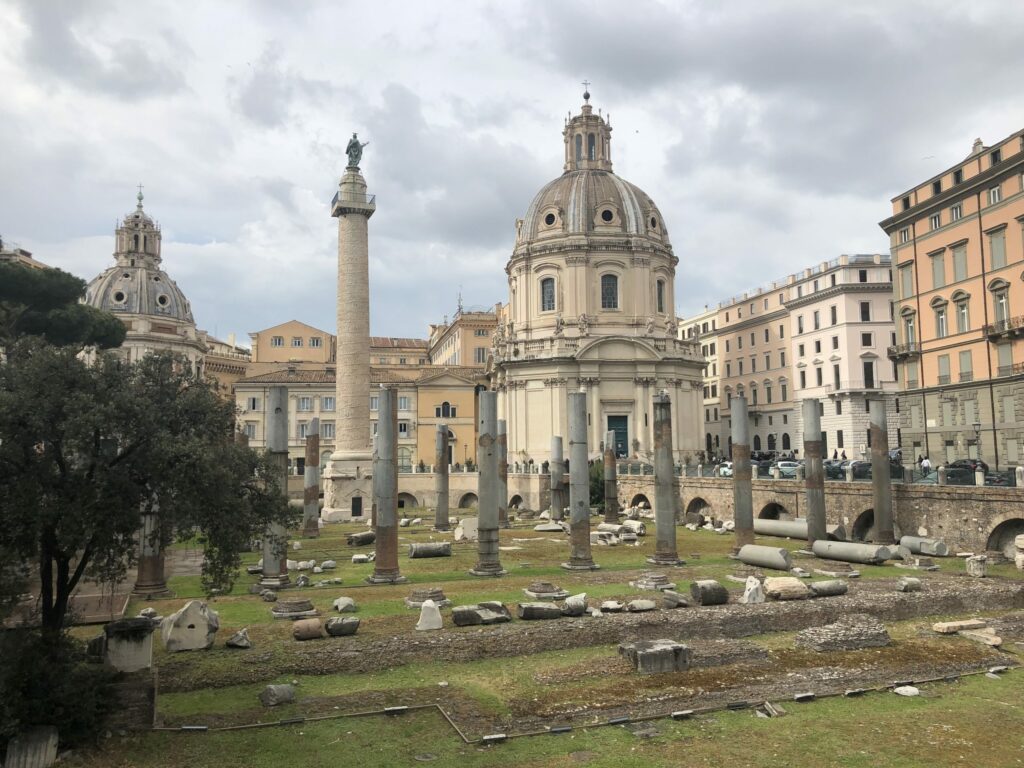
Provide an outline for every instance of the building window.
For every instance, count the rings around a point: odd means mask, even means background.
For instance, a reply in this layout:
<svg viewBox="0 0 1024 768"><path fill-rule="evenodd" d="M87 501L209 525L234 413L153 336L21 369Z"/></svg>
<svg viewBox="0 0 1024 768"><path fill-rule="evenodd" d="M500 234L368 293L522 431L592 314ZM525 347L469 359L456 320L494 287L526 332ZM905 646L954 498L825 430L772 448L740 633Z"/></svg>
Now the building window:
<svg viewBox="0 0 1024 768"><path fill-rule="evenodd" d="M989 234L989 248L991 268L998 269L1006 266L1005 235L1005 229Z"/></svg>
<svg viewBox="0 0 1024 768"><path fill-rule="evenodd" d="M743 361L739 359L738 364L738 375L742 376L743 374Z"/></svg>
<svg viewBox="0 0 1024 768"><path fill-rule="evenodd" d="M770 353L765 353L764 358L764 366L765 370L770 370L771 367L770 362Z"/></svg>
<svg viewBox="0 0 1024 768"><path fill-rule="evenodd" d="M555 311L555 283L554 278L549 277L541 280L541 311Z"/></svg>
<svg viewBox="0 0 1024 768"><path fill-rule="evenodd" d="M900 244L907 244L910 240L910 229L907 227L900 229L898 236Z"/></svg>
<svg viewBox="0 0 1024 768"><path fill-rule="evenodd" d="M742 336L737 336L737 349L742 349L743 347L743 340Z"/></svg>
<svg viewBox="0 0 1024 768"><path fill-rule="evenodd" d="M1001 189L999 185L989 188L988 193L988 201L989 205L993 205L999 203L1001 200Z"/></svg>
<svg viewBox="0 0 1024 768"><path fill-rule="evenodd" d="M966 246L962 245L953 248L952 253L954 269L954 280L959 281L967 279L967 261Z"/></svg>
<svg viewBox="0 0 1024 768"><path fill-rule="evenodd" d="M958 333L963 333L970 330L969 310L969 300L966 298L956 301L957 327Z"/></svg>
<svg viewBox="0 0 1024 768"><path fill-rule="evenodd" d="M838 320L838 313L836 304L830 307L830 321L833 326L837 324Z"/></svg>
<svg viewBox="0 0 1024 768"><path fill-rule="evenodd" d="M656 283L656 296L657 310L660 314L665 312L665 282L659 279Z"/></svg>
<svg viewBox="0 0 1024 768"><path fill-rule="evenodd" d="M949 208L951 222L959 221L962 217L962 203L957 203Z"/></svg>
<svg viewBox="0 0 1024 768"><path fill-rule="evenodd" d="M1008 286L1004 284L1000 284L992 290L994 313L996 323L1005 323L1009 318Z"/></svg>
<svg viewBox="0 0 1024 768"><path fill-rule="evenodd" d="M384 365L388 364L388 358L386 357L379 357L378 360L379 364Z"/></svg>
<svg viewBox="0 0 1024 768"><path fill-rule="evenodd" d="M751 387L750 391L751 399L751 405L758 405L758 391L756 387Z"/></svg>
<svg viewBox="0 0 1024 768"><path fill-rule="evenodd" d="M301 337L293 337L291 340L291 346L294 348L303 347L303 341Z"/></svg>
<svg viewBox="0 0 1024 768"><path fill-rule="evenodd" d="M797 333L804 333L803 315L797 317Z"/></svg>
<svg viewBox="0 0 1024 768"><path fill-rule="evenodd" d="M786 365L786 360L785 351L780 351L780 367L785 367Z"/></svg>
<svg viewBox="0 0 1024 768"><path fill-rule="evenodd" d="M271 347L284 347L284 341L283 337L279 336L273 336L271 339Z"/></svg>
<svg viewBox="0 0 1024 768"><path fill-rule="evenodd" d="M772 388L771 384L765 384L765 399L768 404L772 403Z"/></svg>
<svg viewBox="0 0 1024 768"><path fill-rule="evenodd" d="M823 373L822 369L819 365L815 370L816 386L823 386Z"/></svg>
<svg viewBox="0 0 1024 768"><path fill-rule="evenodd" d="M755 333L751 331L750 338L750 345L753 346L757 343L756 342Z"/></svg>
<svg viewBox="0 0 1024 768"><path fill-rule="evenodd" d="M750 360L751 364L751 373L756 372L756 357L751 356Z"/></svg>
<svg viewBox="0 0 1024 768"><path fill-rule="evenodd" d="M972 352L969 350L959 352L959 380L962 382L968 382L973 380L973 367ZM972 418L970 421L973 422Z"/></svg>
<svg viewBox="0 0 1024 768"><path fill-rule="evenodd" d="M813 311L813 324L814 330L820 329L820 311Z"/></svg>
<svg viewBox="0 0 1024 768"><path fill-rule="evenodd" d="M929 219L930 229L935 230L941 227L941 213L936 213L931 215Z"/></svg>
<svg viewBox="0 0 1024 768"><path fill-rule="evenodd" d="M457 418L456 407L451 405L449 402L445 401L439 406L435 406L435 416L438 418Z"/></svg>
<svg viewBox="0 0 1024 768"><path fill-rule="evenodd" d="M840 399L836 399L835 404L835 411L836 415L842 415L842 402Z"/></svg>
<svg viewBox="0 0 1024 768"><path fill-rule="evenodd" d="M321 422L320 427L321 433L321 437L327 440L333 440L335 437L335 422L331 421L332 422Z"/></svg>
<svg viewBox="0 0 1024 768"><path fill-rule="evenodd" d="M899 268L900 290L901 298L907 298L913 295L912 280L912 265L904 265Z"/></svg>
<svg viewBox="0 0 1024 768"><path fill-rule="evenodd" d="M764 331L764 341L769 343L770 339L770 334L769 329L765 328Z"/></svg>
<svg viewBox="0 0 1024 768"><path fill-rule="evenodd" d="M322 348L322 339L319 337L310 337L309 342L309 348Z"/></svg>
<svg viewBox="0 0 1024 768"><path fill-rule="evenodd" d="M474 351L474 359L475 363L480 364L486 363L487 357L487 348L483 347L477 347Z"/></svg>
<svg viewBox="0 0 1024 768"><path fill-rule="evenodd" d="M336 406L335 405L335 396L323 396L321 399L321 411L334 411Z"/></svg>
<svg viewBox="0 0 1024 768"><path fill-rule="evenodd" d="M798 357L804 357L805 353L805 347L803 343L799 344L797 349L798 353Z"/></svg>
<svg viewBox="0 0 1024 768"><path fill-rule="evenodd" d="M941 385L950 384L950 358L948 354L943 355L939 355L937 359L938 367L938 378L937 383ZM946 419L946 423L948 424L950 420Z"/></svg>
<svg viewBox="0 0 1024 768"><path fill-rule="evenodd" d="M374 395L370 397L370 411L379 411L379 396Z"/></svg>
<svg viewBox="0 0 1024 768"><path fill-rule="evenodd" d="M997 164L1001 161L1001 149L994 149L990 154L990 165L993 166Z"/></svg>
<svg viewBox="0 0 1024 768"><path fill-rule="evenodd" d="M911 200L909 195L903 197L901 201L902 210L907 211L911 206Z"/></svg>
<svg viewBox="0 0 1024 768"><path fill-rule="evenodd" d="M488 329L474 329L474 336L479 337L485 337L490 335Z"/></svg>
<svg viewBox="0 0 1024 768"><path fill-rule="evenodd" d="M904 316L904 341L908 344L914 344L916 341L916 329L914 316L912 314Z"/></svg>
<svg viewBox="0 0 1024 768"><path fill-rule="evenodd" d="M860 317L861 321L868 322L871 320L871 302L860 302Z"/></svg>
<svg viewBox="0 0 1024 768"><path fill-rule="evenodd" d="M948 334L946 308L945 304L935 306L936 336L938 338L945 338Z"/></svg>
<svg viewBox="0 0 1024 768"><path fill-rule="evenodd" d="M820 339L814 341L814 346L815 354L820 354L821 352L821 340Z"/></svg>
<svg viewBox="0 0 1024 768"><path fill-rule="evenodd" d="M307 436L308 427L308 423L304 421L297 423L297 437L300 439L305 439Z"/></svg>
<svg viewBox="0 0 1024 768"><path fill-rule="evenodd" d="M398 433L400 437L407 437L409 433L409 421L398 421Z"/></svg>
<svg viewBox="0 0 1024 768"><path fill-rule="evenodd" d="M873 333L861 333L861 347L871 347L873 344Z"/></svg>
<svg viewBox="0 0 1024 768"><path fill-rule="evenodd" d="M836 446L840 449L844 448L844 441L843 430L837 430L836 435Z"/></svg>
<svg viewBox="0 0 1024 768"><path fill-rule="evenodd" d="M832 348L834 350L839 350L839 336L831 336Z"/></svg>
<svg viewBox="0 0 1024 768"><path fill-rule="evenodd" d="M297 410L304 412L313 411L313 398L309 396L302 396L298 398L298 403Z"/></svg>
<svg viewBox="0 0 1024 768"><path fill-rule="evenodd" d="M602 309L618 309L618 278L614 275L606 274L601 277L601 301Z"/></svg>
<svg viewBox="0 0 1024 768"><path fill-rule="evenodd" d="M411 400L409 396L398 396L398 409L402 411L406 411L410 410Z"/></svg>
<svg viewBox="0 0 1024 768"><path fill-rule="evenodd" d="M874 361L864 361L863 366L864 384L866 388L875 388L875 382Z"/></svg>
<svg viewBox="0 0 1024 768"><path fill-rule="evenodd" d="M784 324L780 324L779 327L779 338L781 339L785 338L784 328Z"/></svg>
<svg viewBox="0 0 1024 768"><path fill-rule="evenodd" d="M806 371L804 370L799 371L800 386L801 390L806 388Z"/></svg>
<svg viewBox="0 0 1024 768"><path fill-rule="evenodd" d="M261 406L261 399L257 397L248 397L247 400L247 404L246 411L259 411Z"/></svg>
<svg viewBox="0 0 1024 768"><path fill-rule="evenodd" d="M933 282L933 288L937 289L945 286L944 257L944 253L941 252L930 257L931 261Z"/></svg>
<svg viewBox="0 0 1024 768"><path fill-rule="evenodd" d="M247 439L252 440L256 440L257 430L257 424L254 422L246 422L244 426L244 433Z"/></svg>

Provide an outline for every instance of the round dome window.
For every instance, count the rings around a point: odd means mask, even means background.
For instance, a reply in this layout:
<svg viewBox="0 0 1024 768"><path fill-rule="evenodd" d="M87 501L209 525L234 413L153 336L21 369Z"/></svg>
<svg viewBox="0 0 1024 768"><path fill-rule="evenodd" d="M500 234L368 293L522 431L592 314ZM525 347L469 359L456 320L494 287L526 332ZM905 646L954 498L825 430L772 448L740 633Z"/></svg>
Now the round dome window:
<svg viewBox="0 0 1024 768"><path fill-rule="evenodd" d="M556 218L553 213L548 213L544 219L546 226L550 226L554 225Z"/></svg>
<svg viewBox="0 0 1024 768"><path fill-rule="evenodd" d="M125 272L124 274L123 272L122 278L126 279L130 279L131 276L130 273Z"/></svg>
<svg viewBox="0 0 1024 768"><path fill-rule="evenodd" d="M154 276L153 279L154 282L160 282L160 277L158 276Z"/></svg>
<svg viewBox="0 0 1024 768"><path fill-rule="evenodd" d="M650 224L652 229L656 229L657 227L657 219L653 216L650 221Z"/></svg>
<svg viewBox="0 0 1024 768"><path fill-rule="evenodd" d="M606 209L601 212L601 217L604 222L610 222L613 220L614 216L613 212L609 209Z"/></svg>
<svg viewBox="0 0 1024 768"><path fill-rule="evenodd" d="M168 296L164 294L160 294L157 298L157 302L159 306L164 307L168 306L169 300Z"/></svg>
<svg viewBox="0 0 1024 768"><path fill-rule="evenodd" d="M124 292L118 291L114 293L113 298L114 302L121 304L125 302L126 296Z"/></svg>

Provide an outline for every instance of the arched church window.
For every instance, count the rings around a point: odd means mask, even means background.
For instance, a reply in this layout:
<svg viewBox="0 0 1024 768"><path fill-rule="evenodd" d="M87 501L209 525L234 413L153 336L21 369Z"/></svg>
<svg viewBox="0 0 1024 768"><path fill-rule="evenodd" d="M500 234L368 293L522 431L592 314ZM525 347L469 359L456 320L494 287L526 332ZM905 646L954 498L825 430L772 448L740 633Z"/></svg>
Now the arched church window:
<svg viewBox="0 0 1024 768"><path fill-rule="evenodd" d="M588 160L596 160L596 136L591 132L588 136Z"/></svg>
<svg viewBox="0 0 1024 768"><path fill-rule="evenodd" d="M664 313L665 309L665 281L659 279L656 283L656 295L657 313Z"/></svg>
<svg viewBox="0 0 1024 768"><path fill-rule="evenodd" d="M790 437L788 433L782 433L782 450L790 450L791 448Z"/></svg>
<svg viewBox="0 0 1024 768"><path fill-rule="evenodd" d="M143 234L142 243L142 247L143 251L147 251L147 236Z"/></svg>
<svg viewBox="0 0 1024 768"><path fill-rule="evenodd" d="M549 277L541 280L540 286L541 288L541 311L555 311L555 283L554 278Z"/></svg>
<svg viewBox="0 0 1024 768"><path fill-rule="evenodd" d="M441 418L452 418L456 417L456 408L450 405L449 401L445 401L439 406L435 408L435 416Z"/></svg>
<svg viewBox="0 0 1024 768"><path fill-rule="evenodd" d="M134 234L136 235L133 235L133 250L137 252L139 249L139 238L138 234Z"/></svg>
<svg viewBox="0 0 1024 768"><path fill-rule="evenodd" d="M616 275L606 274L601 277L601 303L602 309L618 309L618 279Z"/></svg>
<svg viewBox="0 0 1024 768"><path fill-rule="evenodd" d="M577 161L582 160L582 135L578 134L575 137L575 157Z"/></svg>
<svg viewBox="0 0 1024 768"><path fill-rule="evenodd" d="M758 451L762 449L761 439L759 435L755 435L753 439L753 450Z"/></svg>

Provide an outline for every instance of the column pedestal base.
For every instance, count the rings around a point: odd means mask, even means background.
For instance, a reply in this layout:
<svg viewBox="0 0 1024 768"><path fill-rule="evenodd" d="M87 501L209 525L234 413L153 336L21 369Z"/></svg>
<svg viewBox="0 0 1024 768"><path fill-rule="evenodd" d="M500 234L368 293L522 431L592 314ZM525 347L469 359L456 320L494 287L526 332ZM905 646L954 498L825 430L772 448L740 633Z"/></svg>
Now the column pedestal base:
<svg viewBox="0 0 1024 768"><path fill-rule="evenodd" d="M653 565L673 567L677 567L686 565L686 562L678 557L653 555L646 558L646 562Z"/></svg>
<svg viewBox="0 0 1024 768"><path fill-rule="evenodd" d="M591 571L600 569L600 566L592 562L583 561L573 562L568 562L562 563L560 567L566 570L573 571Z"/></svg>
<svg viewBox="0 0 1024 768"><path fill-rule="evenodd" d="M265 576L261 578L259 582L260 586L273 590L285 589L291 586L290 577L286 574L278 576Z"/></svg>
<svg viewBox="0 0 1024 768"><path fill-rule="evenodd" d="M386 585L403 584L408 582L407 578L399 574L391 575L374 574L365 578L364 582L369 585Z"/></svg>

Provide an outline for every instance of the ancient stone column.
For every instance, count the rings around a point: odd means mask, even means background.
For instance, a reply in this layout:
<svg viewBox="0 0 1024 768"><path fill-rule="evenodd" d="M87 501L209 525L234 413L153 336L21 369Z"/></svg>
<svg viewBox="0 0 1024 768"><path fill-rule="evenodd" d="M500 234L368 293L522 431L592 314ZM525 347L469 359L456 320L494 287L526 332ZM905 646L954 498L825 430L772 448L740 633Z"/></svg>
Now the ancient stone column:
<svg viewBox="0 0 1024 768"><path fill-rule="evenodd" d="M805 479L807 531L807 547L809 550L818 539L827 539L824 484L823 451L820 422L820 405L817 398L803 399L802 406L804 455L805 459Z"/></svg>
<svg viewBox="0 0 1024 768"><path fill-rule="evenodd" d="M509 528L508 515L508 472L507 449L507 425L505 420L499 419L497 423L497 491L499 528Z"/></svg>
<svg viewBox="0 0 1024 768"><path fill-rule="evenodd" d="M869 400L869 431L871 442L871 457L874 515L874 543L886 545L895 543L892 503L892 496L888 449L889 445L886 418L886 409L884 400Z"/></svg>
<svg viewBox="0 0 1024 768"><path fill-rule="evenodd" d="M603 456L604 482L604 522L617 524L619 515L616 456L615 451L615 431L608 431L605 435L605 446Z"/></svg>
<svg viewBox="0 0 1024 768"><path fill-rule="evenodd" d="M565 466L563 452L563 441L561 436L553 436L551 442L551 455L549 463L550 491L550 511L551 519L557 521L562 519L566 505L564 485Z"/></svg>
<svg viewBox="0 0 1024 768"><path fill-rule="evenodd" d="M137 570L137 577L131 594L149 599L155 597L168 595L170 592L166 584L165 567L165 558L161 538L159 512L159 503L154 493L150 502L143 505L142 523L139 534L140 544L140 553Z"/></svg>
<svg viewBox="0 0 1024 768"><path fill-rule="evenodd" d="M288 482L288 400L287 387L279 385L269 387L267 391L265 428L266 432L266 446L270 461L286 495ZM285 588L290 582L287 565L287 532L282 525L274 523L266 527L263 540L263 561L261 585L271 589Z"/></svg>
<svg viewBox="0 0 1024 768"><path fill-rule="evenodd" d="M587 392L573 392L568 394L569 452L570 487L569 492L570 524L570 559L561 566L568 570L593 570L598 568L592 558L590 535L590 510L588 457Z"/></svg>
<svg viewBox="0 0 1024 768"><path fill-rule="evenodd" d="M752 478L750 459L751 454L749 438L749 427L746 397L739 395L732 398L731 415L732 456L733 468L735 544L737 550L745 545L754 543L753 519Z"/></svg>
<svg viewBox="0 0 1024 768"><path fill-rule="evenodd" d="M438 424L435 440L434 477L436 499L435 520L434 529L440 531L446 531L450 529L449 515L448 428L448 424Z"/></svg>
<svg viewBox="0 0 1024 768"><path fill-rule="evenodd" d="M319 537L319 523L320 517L319 506L320 484L319 458L320 448L320 427L318 418L313 418L307 426L305 449L304 484L303 509L303 536L313 538Z"/></svg>
<svg viewBox="0 0 1024 768"><path fill-rule="evenodd" d="M375 211L374 199L368 196L366 183L358 167L346 168L332 205L332 215L338 219L338 248L335 448L327 474L328 480L325 497L325 515L340 514L344 517L351 513L349 496L344 488L366 474L371 465L370 402L368 221Z"/></svg>
<svg viewBox="0 0 1024 768"><path fill-rule="evenodd" d="M377 450L373 470L373 485L376 508L376 527L374 573L365 580L370 584L391 584L402 583L407 580L401 576L398 560L397 471L397 388L381 385L378 406Z"/></svg>
<svg viewBox="0 0 1024 768"><path fill-rule="evenodd" d="M499 553L498 450L497 427L497 392L484 391L479 394L478 437L478 549L478 562L469 574L477 576L499 576L507 573L501 566Z"/></svg>
<svg viewBox="0 0 1024 768"><path fill-rule="evenodd" d="M654 457L656 545L655 554L647 560L656 565L681 565L678 555L676 540L676 523L675 484L673 454L671 403L668 394L657 394L653 400Z"/></svg>

